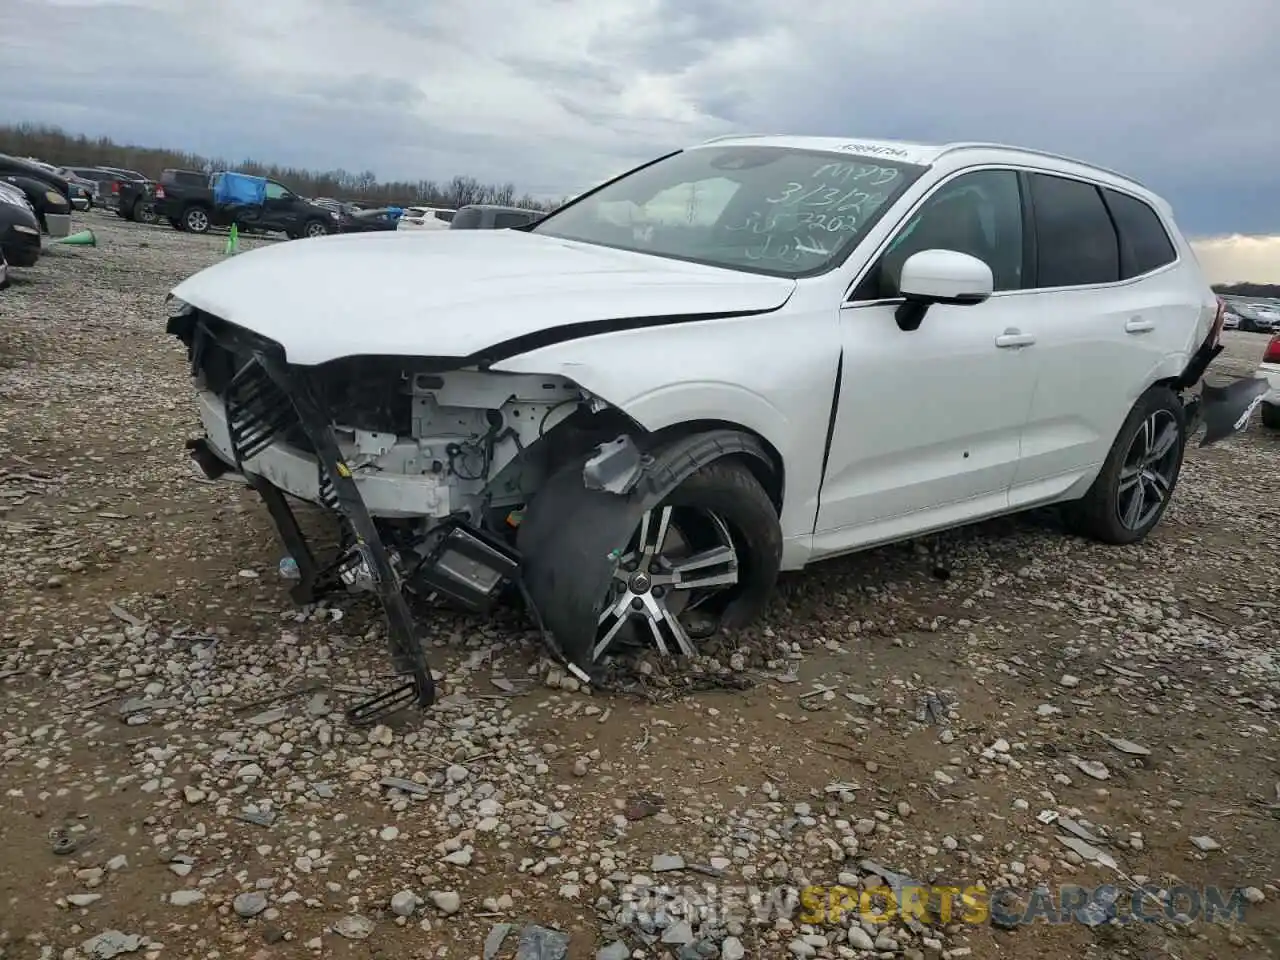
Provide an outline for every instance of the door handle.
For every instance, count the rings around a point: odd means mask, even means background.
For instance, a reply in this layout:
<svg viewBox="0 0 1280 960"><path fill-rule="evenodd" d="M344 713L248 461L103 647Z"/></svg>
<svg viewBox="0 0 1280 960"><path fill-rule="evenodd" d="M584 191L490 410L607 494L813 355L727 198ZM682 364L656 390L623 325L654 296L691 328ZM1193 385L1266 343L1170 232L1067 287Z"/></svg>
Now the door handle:
<svg viewBox="0 0 1280 960"><path fill-rule="evenodd" d="M1036 338L1030 334L1025 334L1016 328L1008 328L1000 335L995 338L995 345L999 348L1019 348L1031 345L1036 342Z"/></svg>
<svg viewBox="0 0 1280 960"><path fill-rule="evenodd" d="M1155 329L1155 325L1153 321L1144 318L1140 316L1134 316L1127 321L1125 325L1125 332L1134 334L1148 332Z"/></svg>

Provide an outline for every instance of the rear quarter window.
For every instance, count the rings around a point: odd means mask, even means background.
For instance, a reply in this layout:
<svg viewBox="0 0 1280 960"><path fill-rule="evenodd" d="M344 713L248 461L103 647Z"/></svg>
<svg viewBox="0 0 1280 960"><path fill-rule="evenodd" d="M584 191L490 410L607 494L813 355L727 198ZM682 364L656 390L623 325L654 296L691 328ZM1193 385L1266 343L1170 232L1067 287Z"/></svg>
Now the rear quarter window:
<svg viewBox="0 0 1280 960"><path fill-rule="evenodd" d="M1177 258L1176 250L1158 214L1143 200L1109 189L1103 189L1103 195L1116 227L1119 239L1121 278L1128 279L1148 273L1174 262Z"/></svg>
<svg viewBox="0 0 1280 960"><path fill-rule="evenodd" d="M1036 287L1043 288L1087 285L1119 281L1120 277L1120 255L1117 234L1099 188L1083 181L1034 172L1029 176L1036 235Z"/></svg>

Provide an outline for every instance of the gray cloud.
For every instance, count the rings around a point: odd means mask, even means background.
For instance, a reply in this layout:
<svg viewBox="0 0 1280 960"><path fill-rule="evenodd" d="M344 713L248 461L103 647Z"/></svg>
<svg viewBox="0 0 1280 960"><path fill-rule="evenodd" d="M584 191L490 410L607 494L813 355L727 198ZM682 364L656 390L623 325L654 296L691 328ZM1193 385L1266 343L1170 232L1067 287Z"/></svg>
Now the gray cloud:
<svg viewBox="0 0 1280 960"><path fill-rule="evenodd" d="M546 194L573 192L668 149L733 130L935 140L998 140L1058 151L1124 170L1166 194L1191 234L1276 233L1280 212L1274 172L1280 164L1280 128L1269 120L1280 93L1280 67L1272 38L1280 34L1280 7L1265 0L1079 1L1065 6L994 0L979 3L813 0L793 13L765 0L479 0L453 5L386 0L8 0L0 5L0 119L41 121L142 143L163 143L227 157L251 156L296 165L374 169L382 176L443 179L460 172Z"/></svg>

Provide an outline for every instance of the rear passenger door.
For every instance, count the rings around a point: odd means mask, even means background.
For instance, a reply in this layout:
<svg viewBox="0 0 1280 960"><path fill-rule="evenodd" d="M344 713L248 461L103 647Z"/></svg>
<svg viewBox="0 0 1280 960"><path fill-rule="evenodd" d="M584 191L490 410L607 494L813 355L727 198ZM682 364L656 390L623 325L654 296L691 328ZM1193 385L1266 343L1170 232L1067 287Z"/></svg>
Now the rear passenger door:
<svg viewBox="0 0 1280 960"><path fill-rule="evenodd" d="M1185 299L1170 268L1178 256L1158 213L1136 196L1081 180L1041 173L1026 173L1024 181L1030 204L1035 250L1030 280L1035 312L1037 380L1010 503L1014 508L1084 491L1107 454L1125 418L1167 352L1177 349L1179 301Z"/></svg>

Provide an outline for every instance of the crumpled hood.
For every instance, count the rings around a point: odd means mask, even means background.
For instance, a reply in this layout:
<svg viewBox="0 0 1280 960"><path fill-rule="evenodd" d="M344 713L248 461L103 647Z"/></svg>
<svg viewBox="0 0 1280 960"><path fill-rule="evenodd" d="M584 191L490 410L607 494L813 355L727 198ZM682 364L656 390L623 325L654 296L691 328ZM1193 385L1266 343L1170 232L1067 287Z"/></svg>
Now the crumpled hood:
<svg viewBox="0 0 1280 960"><path fill-rule="evenodd" d="M783 305L796 286L794 281L704 266L509 230L487 231L412 231L343 235L280 243L228 258L179 284L172 294L185 303L280 343L290 363L312 365L351 355L467 357L496 344L549 329L619 319L768 311Z"/></svg>

